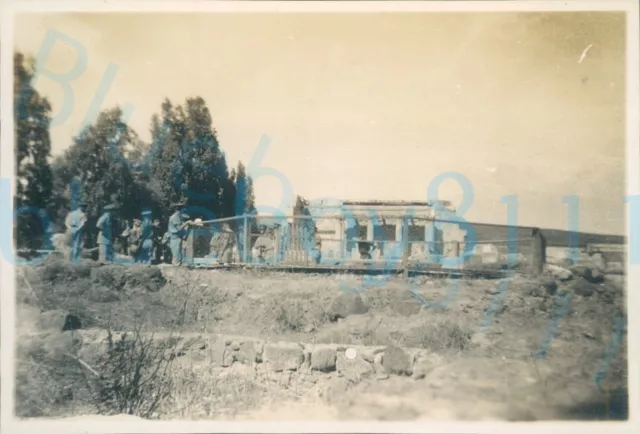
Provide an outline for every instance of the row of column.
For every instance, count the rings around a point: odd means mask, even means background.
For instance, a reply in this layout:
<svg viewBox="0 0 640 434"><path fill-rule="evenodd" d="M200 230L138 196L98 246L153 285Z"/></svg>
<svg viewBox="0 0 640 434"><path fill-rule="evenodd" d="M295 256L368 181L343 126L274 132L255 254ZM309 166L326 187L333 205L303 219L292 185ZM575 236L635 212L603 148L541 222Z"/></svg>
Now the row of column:
<svg viewBox="0 0 640 434"><path fill-rule="evenodd" d="M399 218L393 220L395 224L395 242L402 242L406 240L408 243L409 230L409 226L406 219ZM425 221L424 230L424 242L431 248L436 241L436 229L433 221ZM367 230L366 241L374 241L374 237L375 219L367 218ZM345 223L345 219L341 219L340 226L340 232L344 240L347 233ZM345 253L345 246L343 242L342 252Z"/></svg>

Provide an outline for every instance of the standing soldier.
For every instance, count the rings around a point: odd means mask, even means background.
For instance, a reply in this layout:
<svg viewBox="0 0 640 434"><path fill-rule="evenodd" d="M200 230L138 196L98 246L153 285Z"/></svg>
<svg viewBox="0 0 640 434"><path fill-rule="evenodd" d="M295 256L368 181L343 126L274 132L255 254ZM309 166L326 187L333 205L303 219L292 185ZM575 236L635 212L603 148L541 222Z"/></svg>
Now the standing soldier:
<svg viewBox="0 0 640 434"><path fill-rule="evenodd" d="M233 260L232 255L235 242L235 234L231 228L230 228L229 224L225 222L222 226L222 232L220 237L218 255L218 262L221 264L230 264Z"/></svg>
<svg viewBox="0 0 640 434"><path fill-rule="evenodd" d="M183 205L182 203L177 203L172 205L173 214L169 218L168 226L169 244L172 256L172 265L181 265L183 260L182 243L183 238L185 235L184 226L182 216L180 209Z"/></svg>
<svg viewBox="0 0 640 434"><path fill-rule="evenodd" d="M115 237L118 243L118 247L117 251L121 254L127 256L129 255L129 239L131 231L131 228L128 220L122 220L116 223L117 231L116 232Z"/></svg>
<svg viewBox="0 0 640 434"><path fill-rule="evenodd" d="M85 212L87 203L79 203L79 208L70 213L67 219L67 226L70 233L70 239L71 237L70 261L73 263L78 263L81 256L81 251L85 225L87 220Z"/></svg>
<svg viewBox="0 0 640 434"><path fill-rule="evenodd" d="M149 209L142 212L142 218L140 238L140 249L138 255L138 262L145 264L151 264L153 249L153 239L154 235L153 226L151 218L152 213Z"/></svg>
<svg viewBox="0 0 640 434"><path fill-rule="evenodd" d="M113 205L108 205L104 207L104 211L102 215L99 219L96 226L99 231L98 240L100 261L109 263L113 261L113 247L112 242L113 222L112 211L116 207Z"/></svg>
<svg viewBox="0 0 640 434"><path fill-rule="evenodd" d="M188 213L183 213L181 217L183 230L182 232L182 237L181 252L182 254L181 259L181 263L188 263L191 258L193 257L192 244L190 241L190 237L193 237L192 233L188 230L184 230L188 226L192 223L191 217Z"/></svg>
<svg viewBox="0 0 640 434"><path fill-rule="evenodd" d="M127 239L128 243L129 254L135 262L141 246L141 219L134 218L132 227L129 232Z"/></svg>
<svg viewBox="0 0 640 434"><path fill-rule="evenodd" d="M252 258L258 263L265 263L269 257L269 253L274 249L274 242L271 237L266 225L262 224L259 227L260 234L257 239L253 246L252 253Z"/></svg>
<svg viewBox="0 0 640 434"><path fill-rule="evenodd" d="M152 227L153 231L153 259L156 264L161 263L163 250L162 241L162 234L161 227L159 219L154 219Z"/></svg>
<svg viewBox="0 0 640 434"><path fill-rule="evenodd" d="M221 260L220 256L222 244L222 232L216 233L214 228L214 232L210 240L209 244L210 250L210 256L219 263Z"/></svg>
<svg viewBox="0 0 640 434"><path fill-rule="evenodd" d="M170 237L169 238L169 233L167 230L163 235L161 241L161 249L163 256L163 263L170 264L171 264L173 260L172 258L172 254L169 243Z"/></svg>

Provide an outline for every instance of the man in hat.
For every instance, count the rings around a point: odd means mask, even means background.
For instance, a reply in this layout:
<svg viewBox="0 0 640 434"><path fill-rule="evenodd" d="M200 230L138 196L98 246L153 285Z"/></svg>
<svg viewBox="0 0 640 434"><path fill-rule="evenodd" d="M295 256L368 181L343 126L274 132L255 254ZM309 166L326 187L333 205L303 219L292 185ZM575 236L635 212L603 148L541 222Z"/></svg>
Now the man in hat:
<svg viewBox="0 0 640 434"><path fill-rule="evenodd" d="M111 204L104 207L104 210L102 215L97 222L96 226L99 231L98 238L100 262L113 262L113 247L112 243L113 221L112 212L115 208L115 206Z"/></svg>
<svg viewBox="0 0 640 434"><path fill-rule="evenodd" d="M114 238L116 239L116 247L114 250L120 254L125 255L125 256L129 255L129 239L131 231L131 228L128 220L124 219L125 220L116 221L114 226L115 230Z"/></svg>
<svg viewBox="0 0 640 434"><path fill-rule="evenodd" d="M87 204L82 201L77 209L70 213L67 219L67 225L70 235L70 260L73 264L79 262L81 255L82 242L83 240L85 226L87 219L85 212Z"/></svg>
<svg viewBox="0 0 640 434"><path fill-rule="evenodd" d="M210 257L218 262L222 261L221 260L220 256L222 245L222 232L216 232L215 228L209 241Z"/></svg>
<svg viewBox="0 0 640 434"><path fill-rule="evenodd" d="M183 239L187 233L184 229L188 222L183 223L183 217L181 210L184 204L180 203L176 203L171 206L173 212L169 219L168 225L169 243L172 256L172 265L181 265L183 261Z"/></svg>
<svg viewBox="0 0 640 434"><path fill-rule="evenodd" d="M218 262L222 264L228 264L232 262L233 249L235 242L235 234L231 228L230 228L229 224L225 222L222 226L221 231L219 243L219 247Z"/></svg>
<svg viewBox="0 0 640 434"><path fill-rule="evenodd" d="M153 232L153 259L156 264L162 263L161 262L163 254L163 247L162 240L163 236L162 231L161 224L159 219L154 219L152 224Z"/></svg>
<svg viewBox="0 0 640 434"><path fill-rule="evenodd" d="M151 264L154 241L153 243L154 231L152 220L152 210L144 210L142 213L142 218L140 234L140 247L136 261L145 264Z"/></svg>
<svg viewBox="0 0 640 434"><path fill-rule="evenodd" d="M183 229L182 244L182 264L187 263L193 259L193 243L191 239L194 236L192 231L186 230L187 227L195 224L195 223L190 214L183 212L182 215L182 225Z"/></svg>
<svg viewBox="0 0 640 434"><path fill-rule="evenodd" d="M128 248L130 256L135 260L137 258L141 245L141 225L142 223L140 219L134 218L132 227L129 232L127 239L128 243Z"/></svg>
<svg viewBox="0 0 640 434"><path fill-rule="evenodd" d="M264 263L269 256L269 254L273 249L274 245L273 241L268 232L266 225L262 224L259 227L260 234L257 239L253 247L252 252L252 256L256 261L258 263Z"/></svg>

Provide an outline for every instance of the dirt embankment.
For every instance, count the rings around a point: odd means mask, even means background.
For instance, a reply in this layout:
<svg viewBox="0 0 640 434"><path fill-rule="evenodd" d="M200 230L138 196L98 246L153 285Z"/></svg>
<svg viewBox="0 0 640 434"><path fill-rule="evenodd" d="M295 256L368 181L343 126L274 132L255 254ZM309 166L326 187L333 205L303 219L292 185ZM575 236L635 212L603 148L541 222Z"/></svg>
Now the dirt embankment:
<svg viewBox="0 0 640 434"><path fill-rule="evenodd" d="M37 372L52 382L56 411L26 412L22 415L75 414L89 410L96 397L77 386L59 388L59 383L76 384L69 378L86 379L87 369L67 355L78 355L78 346L102 345L101 330L131 331L141 327L147 331L201 336L205 343L192 348L171 348L173 391L156 411L156 417L262 417L269 408L270 414L280 414L274 404L293 401L335 418L411 419L432 417L522 419L568 418L604 415L606 396L602 388L613 391L608 403L619 413L625 413L614 397L623 395L626 379L625 338L614 354L608 355L616 318L625 318L624 274L594 273L592 268L549 268L547 276L536 280L518 277L510 281L472 280L377 278L177 269L173 268L100 266L94 264L70 265L54 261L23 271L27 282L18 277L19 321L24 321L20 350L19 393L26 409L35 408ZM273 371L263 359L248 363L235 356L217 356L209 336L243 336L238 342L231 340L229 354L236 354L245 342L256 340L279 349L300 344L302 364ZM384 364L384 357L373 354L367 366L352 367L345 351L352 347L364 355L371 348L403 348L407 354L423 354L430 364L424 375L378 375L376 364ZM312 369L313 350L328 345L342 365L320 371ZM596 385L596 374L607 367L606 386ZM40 333L38 338L28 336L26 323L32 318L30 331ZM460 402L469 402L468 410L463 411Z"/></svg>

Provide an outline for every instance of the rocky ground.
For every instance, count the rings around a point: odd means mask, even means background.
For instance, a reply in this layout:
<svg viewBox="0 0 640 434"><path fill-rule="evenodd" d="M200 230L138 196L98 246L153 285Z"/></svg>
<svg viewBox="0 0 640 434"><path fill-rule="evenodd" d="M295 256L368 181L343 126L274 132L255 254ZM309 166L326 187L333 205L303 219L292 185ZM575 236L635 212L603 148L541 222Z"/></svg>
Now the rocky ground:
<svg viewBox="0 0 640 434"><path fill-rule="evenodd" d="M22 417L66 416L93 413L132 413L148 417L172 418L313 419L448 419L467 420L617 419L626 417L626 357L624 275L621 267L594 254L584 257L583 265L570 267L561 261L551 261L544 276L535 279L518 276L509 280L378 277L342 275L310 275L263 272L194 270L170 267L132 267L104 266L91 262L73 266L56 259L18 272L18 320L17 412ZM111 351L105 341L107 328L115 332Z"/></svg>

